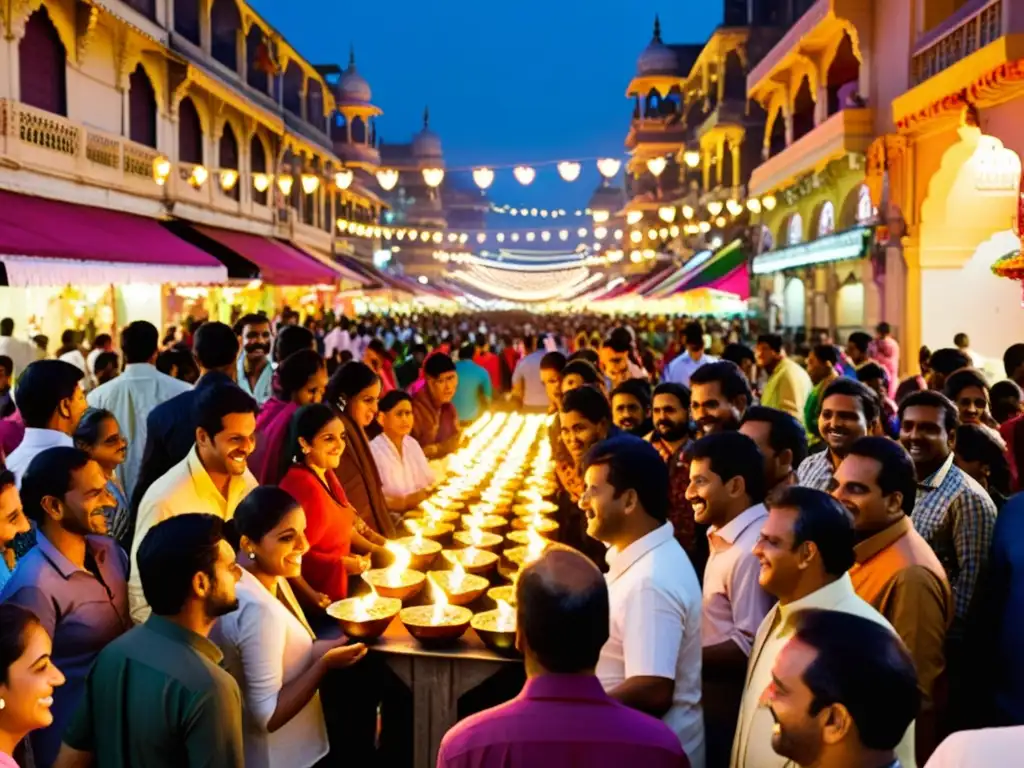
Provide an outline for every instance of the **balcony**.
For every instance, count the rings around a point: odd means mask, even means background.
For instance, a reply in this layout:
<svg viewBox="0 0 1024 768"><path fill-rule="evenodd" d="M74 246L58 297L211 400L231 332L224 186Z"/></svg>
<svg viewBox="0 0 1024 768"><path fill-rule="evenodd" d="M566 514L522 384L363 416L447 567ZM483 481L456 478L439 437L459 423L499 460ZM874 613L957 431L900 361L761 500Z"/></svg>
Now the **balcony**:
<svg viewBox="0 0 1024 768"><path fill-rule="evenodd" d="M911 83L917 85L945 70L1003 36L1006 30L1011 3L1004 0L975 0L966 4L944 22L922 36L918 43L912 56Z"/></svg>
<svg viewBox="0 0 1024 768"><path fill-rule="evenodd" d="M874 139L874 114L872 108L852 108L839 111L817 126L813 130L761 164L753 171L749 184L750 196L759 196L780 188L803 174L825 166L830 161L849 153L864 154Z"/></svg>
<svg viewBox="0 0 1024 768"><path fill-rule="evenodd" d="M746 105L743 101L727 100L716 106L704 121L694 129L697 140L720 127L733 126L744 127L746 119Z"/></svg>

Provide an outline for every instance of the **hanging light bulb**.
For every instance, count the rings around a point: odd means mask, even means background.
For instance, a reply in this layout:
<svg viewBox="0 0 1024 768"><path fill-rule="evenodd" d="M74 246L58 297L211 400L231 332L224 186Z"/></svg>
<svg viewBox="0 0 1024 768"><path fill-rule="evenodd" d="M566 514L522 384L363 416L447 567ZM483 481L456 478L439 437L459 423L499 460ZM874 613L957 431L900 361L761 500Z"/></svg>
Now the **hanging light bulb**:
<svg viewBox="0 0 1024 768"><path fill-rule="evenodd" d="M460 233L458 238L458 242L461 244L465 244L468 240L468 236L469 237L467 233Z"/></svg>
<svg viewBox="0 0 1024 768"><path fill-rule="evenodd" d="M713 200L708 203L707 207L712 216L717 216L720 214L724 207L722 202L717 200Z"/></svg>
<svg viewBox="0 0 1024 768"><path fill-rule="evenodd" d="M530 185L535 178L536 174L535 170L531 167L527 166L517 166L513 172L515 177L519 183L525 186Z"/></svg>
<svg viewBox="0 0 1024 768"><path fill-rule="evenodd" d="M399 178L399 172L394 169L388 169L380 169L375 173L379 186L386 191L390 191L397 185Z"/></svg>
<svg viewBox="0 0 1024 768"><path fill-rule="evenodd" d="M381 237L382 233L382 228L378 226L375 226L372 233L374 237L378 237L377 238Z"/></svg>
<svg viewBox="0 0 1024 768"><path fill-rule="evenodd" d="M238 171L233 169L221 169L219 172L219 180L221 188L226 192L231 190L237 182L238 178Z"/></svg>
<svg viewBox="0 0 1024 768"><path fill-rule="evenodd" d="M444 179L445 173L444 168L424 168L422 171L422 175L425 183L430 187L434 188L440 185Z"/></svg>
<svg viewBox="0 0 1024 768"><path fill-rule="evenodd" d="M769 194L765 196L761 199L761 203L766 211L770 211L774 210L777 203L776 199L774 195Z"/></svg>
<svg viewBox="0 0 1024 768"><path fill-rule="evenodd" d="M476 239L479 244L483 244L486 240L486 234L482 232L481 232L477 234Z"/></svg>
<svg viewBox="0 0 1024 768"><path fill-rule="evenodd" d="M586 237L588 231L585 227L580 227L577 232L577 235L581 238Z"/></svg>
<svg viewBox="0 0 1024 768"><path fill-rule="evenodd" d="M448 241L452 243L456 242L456 241L458 237L456 233L449 233L448 237Z"/></svg>
<svg viewBox="0 0 1024 768"><path fill-rule="evenodd" d="M320 181L319 177L310 173L304 173L300 175L301 186L306 195L311 195L318 189Z"/></svg>
<svg viewBox="0 0 1024 768"><path fill-rule="evenodd" d="M188 180L190 185L197 189L201 188L208 178L209 174L206 168L202 165L196 165L193 168Z"/></svg>
<svg viewBox="0 0 1024 768"><path fill-rule="evenodd" d="M548 217L549 213L550 212L546 209L542 209L540 212L541 217L544 218Z"/></svg>
<svg viewBox="0 0 1024 768"><path fill-rule="evenodd" d="M608 235L608 231L604 226L600 226L594 229L594 237L599 240L603 239Z"/></svg>
<svg viewBox="0 0 1024 768"><path fill-rule="evenodd" d="M439 232L434 232L432 237L435 244L440 244L443 240L443 233Z"/></svg>
<svg viewBox="0 0 1024 768"><path fill-rule="evenodd" d="M526 241L529 242L533 242L535 238L535 233L533 232L530 232L526 233Z"/></svg>
<svg viewBox="0 0 1024 768"><path fill-rule="evenodd" d="M661 227L658 232L659 238L663 240L667 239L669 236L669 229L666 227Z"/></svg>
<svg viewBox="0 0 1024 768"><path fill-rule="evenodd" d="M680 233L680 229L678 225L673 224L669 230L670 236L673 238L678 237L679 233Z"/></svg>
<svg viewBox="0 0 1024 768"><path fill-rule="evenodd" d="M643 257L641 251L637 250L630 251L630 258L631 262L636 263L640 263Z"/></svg>
<svg viewBox="0 0 1024 768"><path fill-rule="evenodd" d="M559 238L563 241L564 241L568 240L569 236L569 232L566 230L561 230L559 233Z"/></svg>
<svg viewBox="0 0 1024 768"><path fill-rule="evenodd" d="M537 208L532 208L530 211L530 215L535 217L538 216L539 212Z"/></svg>
<svg viewBox="0 0 1024 768"><path fill-rule="evenodd" d="M613 178L618 174L622 164L621 161L615 158L602 158L597 161L597 167L602 176L609 179Z"/></svg>
<svg viewBox="0 0 1024 768"><path fill-rule="evenodd" d="M394 234L396 234L396 238L401 241L405 238L406 234L406 230L402 229L400 229Z"/></svg>
<svg viewBox="0 0 1024 768"><path fill-rule="evenodd" d="M541 237L542 241L547 242L549 241L551 237L551 233L548 231L544 231L541 233Z"/></svg>
<svg viewBox="0 0 1024 768"><path fill-rule="evenodd" d="M632 230L630 233L630 241L635 244L640 243L643 239L643 233L639 230Z"/></svg>
<svg viewBox="0 0 1024 768"><path fill-rule="evenodd" d="M385 239L390 240L392 239L393 231L389 228L383 228L382 233Z"/></svg>
<svg viewBox="0 0 1024 768"><path fill-rule="evenodd" d="M675 220L676 214L676 209L672 206L663 206L658 209L658 215L661 220L667 223L671 223Z"/></svg>
<svg viewBox="0 0 1024 768"><path fill-rule="evenodd" d="M339 217L336 221L336 226L341 233L346 233L348 226L348 221Z"/></svg>
<svg viewBox="0 0 1024 768"><path fill-rule="evenodd" d="M152 172L155 183L160 186L164 185L172 170L172 165L169 159L163 155L159 155L154 159L152 167Z"/></svg>
<svg viewBox="0 0 1024 768"><path fill-rule="evenodd" d="M354 173L351 169L343 168L335 173L334 177L335 183L338 189L345 190L349 189L354 179Z"/></svg>
<svg viewBox="0 0 1024 768"><path fill-rule="evenodd" d="M474 181L480 189L486 190L491 186L496 175L492 169L485 167L481 167L473 170L472 175Z"/></svg>
<svg viewBox="0 0 1024 768"><path fill-rule="evenodd" d="M728 222L725 217L719 216L715 221L716 227L722 228L726 226Z"/></svg>
<svg viewBox="0 0 1024 768"><path fill-rule="evenodd" d="M648 160L646 164L649 172L656 177L660 176L667 166L667 159L663 156L658 156Z"/></svg>
<svg viewBox="0 0 1024 768"><path fill-rule="evenodd" d="M638 210L631 210L627 214L626 220L628 225L634 225L640 222L643 218L643 212Z"/></svg>
<svg viewBox="0 0 1024 768"><path fill-rule="evenodd" d="M683 158L686 165L690 168L696 168L700 161L700 153L695 150L687 150L684 154Z"/></svg>
<svg viewBox="0 0 1024 768"><path fill-rule="evenodd" d="M272 175L258 172L253 174L252 175L253 186L258 192L263 193L267 191L272 181Z"/></svg>
<svg viewBox="0 0 1024 768"><path fill-rule="evenodd" d="M278 187L282 195L286 197L290 196L295 178L290 174L280 174L277 180Z"/></svg>
<svg viewBox="0 0 1024 768"><path fill-rule="evenodd" d="M557 168L560 175L564 181L571 182L575 181L580 176L581 168L580 164L578 162L568 161L563 161L558 164Z"/></svg>
<svg viewBox="0 0 1024 768"><path fill-rule="evenodd" d="M519 233L515 232L511 233L511 238L512 242L518 242L519 238Z"/></svg>
<svg viewBox="0 0 1024 768"><path fill-rule="evenodd" d="M610 212L607 210L597 209L592 212L592 219L595 224L600 224L604 223L608 221L610 217Z"/></svg>
<svg viewBox="0 0 1024 768"><path fill-rule="evenodd" d="M510 215L514 216L518 216L518 209L513 208L509 211Z"/></svg>
<svg viewBox="0 0 1024 768"><path fill-rule="evenodd" d="M504 242L505 238L505 234L503 233L498 233L496 236L497 241L500 242Z"/></svg>
<svg viewBox="0 0 1024 768"><path fill-rule="evenodd" d="M750 198L746 204L748 210L752 213L757 214L761 212L762 208L761 201L756 198Z"/></svg>
<svg viewBox="0 0 1024 768"><path fill-rule="evenodd" d="M652 228L647 231L647 236L649 240L657 239L658 235L658 230Z"/></svg>
<svg viewBox="0 0 1024 768"><path fill-rule="evenodd" d="M726 207L731 215L735 216L739 216L743 212L744 208L736 199L731 199L726 202Z"/></svg>
<svg viewBox="0 0 1024 768"><path fill-rule="evenodd" d="M710 231L711 227L710 223L706 221L702 221L698 224L698 228L701 233L706 233Z"/></svg>
<svg viewBox="0 0 1024 768"><path fill-rule="evenodd" d="M523 209L520 209L520 215L523 216L528 216L529 214L529 210L525 208L521 208Z"/></svg>
<svg viewBox="0 0 1024 768"><path fill-rule="evenodd" d="M694 214L694 209L688 205L684 205L681 210L684 217L689 220L693 218Z"/></svg>
<svg viewBox="0 0 1024 768"><path fill-rule="evenodd" d="M616 229L613 234L614 239L619 240L621 240L623 236L623 230L621 229Z"/></svg>

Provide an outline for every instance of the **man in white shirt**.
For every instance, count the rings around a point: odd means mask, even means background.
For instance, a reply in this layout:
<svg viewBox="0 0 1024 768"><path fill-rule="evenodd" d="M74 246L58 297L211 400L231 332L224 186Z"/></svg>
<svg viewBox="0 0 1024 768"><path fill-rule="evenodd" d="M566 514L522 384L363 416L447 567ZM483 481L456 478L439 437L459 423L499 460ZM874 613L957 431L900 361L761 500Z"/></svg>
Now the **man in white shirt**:
<svg viewBox="0 0 1024 768"><path fill-rule="evenodd" d="M149 488L140 503L131 544L131 572L129 582L129 600L133 620L139 624L148 618L150 610L143 593L136 562L138 550L148 531L159 522L178 515L193 513L212 514L224 520L231 520L239 503L259 484L247 467L248 458L254 450L257 406L254 400L233 384L217 384L203 391L196 404L198 423L196 430L196 445L186 458L176 465Z"/></svg>
<svg viewBox="0 0 1024 768"><path fill-rule="evenodd" d="M166 375L157 370L154 364L158 353L159 337L157 329L147 321L136 321L125 327L121 335L121 346L126 365L123 374L95 389L88 396L88 404L92 407L105 409L113 413L117 420L122 434L128 442L126 461L115 470L127 497L131 498L138 477L147 438L147 416L156 406L191 388L189 384Z"/></svg>
<svg viewBox="0 0 1024 768"><path fill-rule="evenodd" d="M760 562L760 585L779 599L760 625L752 647L730 764L731 768L785 768L791 764L773 749L774 718L763 702L765 692L773 683L772 671L778 656L796 630L795 614L806 609L836 611L856 615L884 626L897 635L885 618L855 593L848 571L854 563L855 534L851 515L840 503L824 492L793 485L766 500L769 513L753 551ZM912 723L896 750L903 768L914 767L914 728Z"/></svg>
<svg viewBox="0 0 1024 768"><path fill-rule="evenodd" d="M36 361L36 346L28 341L14 337L14 321L10 318L3 318L0 322L0 354L12 359L14 366L14 378L19 377L31 362Z"/></svg>
<svg viewBox="0 0 1024 768"><path fill-rule="evenodd" d="M687 325L684 331L685 351L676 357L666 366L663 379L665 381L681 384L689 388L691 375L696 370L707 363L716 362L719 358L705 353L705 343L703 330L699 322L694 322Z"/></svg>
<svg viewBox="0 0 1024 768"><path fill-rule="evenodd" d="M659 717L677 734L693 768L705 768L704 726L701 705L701 592L694 569L674 536L672 526L668 521L668 469L651 443L630 435L619 435L596 444L585 459L585 488L579 504L586 514L588 534L609 546L607 579L610 597L610 635L601 653L595 673L610 696L629 706Z"/></svg>
<svg viewBox="0 0 1024 768"><path fill-rule="evenodd" d="M17 448L7 457L6 466L14 474L19 489L22 477L34 457L41 452L52 447L73 447L72 436L88 406L80 384L83 374L75 365L59 360L41 360L30 363L18 380L15 390L15 401L26 427L24 438Z"/></svg>
<svg viewBox="0 0 1024 768"><path fill-rule="evenodd" d="M1006 727L961 731L948 736L932 755L924 768L994 768L998 766L1010 766L1019 763L1024 752L1024 726Z"/></svg>
<svg viewBox="0 0 1024 768"><path fill-rule="evenodd" d="M758 628L775 601L759 584L759 563L752 551L768 513L764 505L765 487L762 455L752 439L737 432L722 432L704 437L692 445L687 498L693 508L696 522L708 526L709 556L704 574L702 619L703 699L709 765L719 766L728 763L751 645Z"/></svg>
<svg viewBox="0 0 1024 768"><path fill-rule="evenodd" d="M236 380L240 388L255 399L261 407L272 395L273 366L271 360L271 352L273 345L273 337L270 321L265 315L255 314L247 314L235 324L235 331L239 338L242 346L242 353L237 360L237 375Z"/></svg>

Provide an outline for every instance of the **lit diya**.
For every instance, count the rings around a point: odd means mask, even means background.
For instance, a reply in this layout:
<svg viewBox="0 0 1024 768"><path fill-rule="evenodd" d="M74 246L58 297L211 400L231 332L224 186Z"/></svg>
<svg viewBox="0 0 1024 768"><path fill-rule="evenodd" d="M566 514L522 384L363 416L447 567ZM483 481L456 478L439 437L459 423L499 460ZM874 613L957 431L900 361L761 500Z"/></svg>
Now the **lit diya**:
<svg viewBox="0 0 1024 768"><path fill-rule="evenodd" d="M453 569L449 571L429 571L429 577L433 585L444 593L448 602L459 607L471 603L482 595L489 586L488 580L484 577L468 573L462 564L457 559L453 564ZM481 553L492 556L497 562L497 557L491 553ZM468 550L459 550L463 552Z"/></svg>
<svg viewBox="0 0 1024 768"><path fill-rule="evenodd" d="M532 540L530 533L531 528L544 538L548 539L552 537L558 528L556 523L550 529L547 525L536 526L532 526L528 529L518 530L514 530L505 535L505 540L510 544L514 546L528 546ZM555 522L545 518L546 523L553 523Z"/></svg>
<svg viewBox="0 0 1024 768"><path fill-rule="evenodd" d="M497 603L503 601L513 606L516 606L516 586L514 583L509 585L504 585L492 587L487 591L487 596Z"/></svg>
<svg viewBox="0 0 1024 768"><path fill-rule="evenodd" d="M503 517L496 515L463 515L461 519L462 523L467 529L478 528L484 531L494 531L504 528L508 525L508 521Z"/></svg>
<svg viewBox="0 0 1024 768"><path fill-rule="evenodd" d="M442 553L443 558L454 566L459 565L463 567L467 573L480 575L484 574L494 568L498 561L498 555L490 551L480 549L470 546L466 548L450 550L446 549Z"/></svg>
<svg viewBox="0 0 1024 768"><path fill-rule="evenodd" d="M498 609L486 611L474 615L471 620L471 625L486 646L497 653L510 654L515 652L516 624L516 610L508 601L498 599Z"/></svg>
<svg viewBox="0 0 1024 768"><path fill-rule="evenodd" d="M505 557L512 563L520 567L530 563L539 558L544 551L551 543L545 539L533 528L526 529L529 544L525 546L516 547L505 551Z"/></svg>
<svg viewBox="0 0 1024 768"><path fill-rule="evenodd" d="M511 521L511 528L516 532L533 529L542 534L554 534L558 528L558 523L553 519L539 515L528 518L517 518Z"/></svg>
<svg viewBox="0 0 1024 768"><path fill-rule="evenodd" d="M445 591L439 587L431 574L432 591L435 597L434 604L401 609L399 615L400 619L410 634L422 643L429 645L454 641L461 637L469 626L473 613L467 608L450 604Z"/></svg>
<svg viewBox="0 0 1024 768"><path fill-rule="evenodd" d="M417 529L415 535L398 539L396 543L407 549L411 554L410 568L419 571L426 571L433 562L442 549L442 545L438 542L431 539L423 538L422 529Z"/></svg>
<svg viewBox="0 0 1024 768"><path fill-rule="evenodd" d="M344 599L331 604L326 610L327 614L338 621L344 633L351 638L365 641L378 639L402 608L402 601L396 598L380 597L371 585L371 591L368 595Z"/></svg>
<svg viewBox="0 0 1024 768"><path fill-rule="evenodd" d="M395 555L394 563L386 568L368 570L362 574L363 578L380 596L405 600L414 596L421 591L425 582L425 576L422 572L408 569L412 556L410 551L396 542L390 541L384 546Z"/></svg>
<svg viewBox="0 0 1024 768"><path fill-rule="evenodd" d="M440 540L450 536L454 530L454 526L449 523L445 523L407 519L403 521L407 530L414 534L420 532L422 536L429 539Z"/></svg>
<svg viewBox="0 0 1024 768"><path fill-rule="evenodd" d="M441 523L453 523L459 519L460 513L457 508L449 509L443 509L435 507L429 507L424 505L408 514L424 522Z"/></svg>
<svg viewBox="0 0 1024 768"><path fill-rule="evenodd" d="M453 541L458 545L464 547L472 547L483 550L494 550L502 544L503 540L502 536L491 532L487 532L475 527L471 527L468 531L458 531L453 534Z"/></svg>
<svg viewBox="0 0 1024 768"><path fill-rule="evenodd" d="M542 500L540 501L534 501L524 504L519 504L514 507L514 512L517 517L532 517L537 515L554 514L558 509L558 505L550 501Z"/></svg>

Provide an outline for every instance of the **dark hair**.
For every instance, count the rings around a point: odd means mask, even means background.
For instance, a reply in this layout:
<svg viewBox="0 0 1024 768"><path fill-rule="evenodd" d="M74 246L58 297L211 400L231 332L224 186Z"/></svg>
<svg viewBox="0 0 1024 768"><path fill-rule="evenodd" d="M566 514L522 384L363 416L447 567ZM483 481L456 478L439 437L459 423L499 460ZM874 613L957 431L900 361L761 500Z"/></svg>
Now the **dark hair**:
<svg viewBox="0 0 1024 768"><path fill-rule="evenodd" d="M341 365L331 377L325 391L325 402L336 406L344 410L348 402L354 398L361 392L379 382L380 378L369 366L361 361L352 360Z"/></svg>
<svg viewBox="0 0 1024 768"><path fill-rule="evenodd" d="M723 482L727 482L737 476L743 478L746 492L752 503L759 503L763 501L767 492L764 471L764 457L757 445L751 438L738 432L728 431L708 435L694 442L689 448L689 456L691 460L700 459L709 459L711 471L720 477Z"/></svg>
<svg viewBox="0 0 1024 768"><path fill-rule="evenodd" d="M891 327L888 322L882 321L876 325L876 332L881 335L887 335L891 333Z"/></svg>
<svg viewBox="0 0 1024 768"><path fill-rule="evenodd" d="M38 525L47 517L42 505L43 499L48 496L63 499L72 487L72 474L81 469L91 460L86 452L78 448L59 446L43 450L32 459L22 478L20 493L22 504L26 515Z"/></svg>
<svg viewBox="0 0 1024 768"><path fill-rule="evenodd" d="M731 401L739 397L745 397L748 406L753 402L753 398L749 382L747 378L735 363L724 361L719 361L700 366L691 374L690 381L691 392L694 384L702 384L718 383L724 397Z"/></svg>
<svg viewBox="0 0 1024 768"><path fill-rule="evenodd" d="M955 454L967 461L980 461L990 468L989 485L1005 497L1011 494L1011 474L1006 455L1007 447L998 432L986 426L978 424L965 424L957 427L956 431Z"/></svg>
<svg viewBox="0 0 1024 768"><path fill-rule="evenodd" d="M861 352L867 355L872 339L868 333L862 331L855 331L849 335L847 341Z"/></svg>
<svg viewBox="0 0 1024 768"><path fill-rule="evenodd" d="M13 319L9 317L4 317L0 322L0 336L8 337L12 335L15 325Z"/></svg>
<svg viewBox="0 0 1024 768"><path fill-rule="evenodd" d="M159 347L159 333L156 327L147 321L134 321L123 329L121 335L121 348L124 355L126 364L145 363L150 361Z"/></svg>
<svg viewBox="0 0 1024 768"><path fill-rule="evenodd" d="M570 391L564 394L561 401L560 412L564 414L575 412L581 415L592 423L597 424L603 421L612 422L612 416L609 402L602 393L592 385L586 385Z"/></svg>
<svg viewBox="0 0 1024 768"><path fill-rule="evenodd" d="M289 422L287 442L280 458L279 477L284 477L289 467L294 463L302 463L304 455L299 441L300 437L308 442L312 442L316 435L329 423L333 420L338 419L337 413L328 405L321 403L305 405L298 409L292 416Z"/></svg>
<svg viewBox="0 0 1024 768"><path fill-rule="evenodd" d="M578 350L569 356L566 363L571 363L580 360L590 363L596 370L600 363L600 357L598 353L592 349L587 348ZM565 372L563 368L562 374L564 378Z"/></svg>
<svg viewBox="0 0 1024 768"><path fill-rule="evenodd" d="M954 334L954 344L957 348L961 349L966 348L970 346L970 342L969 338L967 334L962 332Z"/></svg>
<svg viewBox="0 0 1024 768"><path fill-rule="evenodd" d="M305 349L295 352L288 356L279 366L276 373L281 392L282 399L290 399L294 393L306 385L310 378L318 372L325 369L326 365L324 360L317 351L310 349ZM287 326L291 328L302 326Z"/></svg>
<svg viewBox="0 0 1024 768"><path fill-rule="evenodd" d="M881 380L886 388L889 386L889 373L879 363L872 361L868 361L855 370L857 381L864 383L876 379Z"/></svg>
<svg viewBox="0 0 1024 768"><path fill-rule="evenodd" d="M106 333L100 333L95 336L90 349L98 349L106 346L112 343L113 340L111 335Z"/></svg>
<svg viewBox="0 0 1024 768"><path fill-rule="evenodd" d="M757 342L759 344L765 344L777 354L782 352L783 348L783 340L781 335L770 333L758 335Z"/></svg>
<svg viewBox="0 0 1024 768"><path fill-rule="evenodd" d="M240 350L238 335L226 324L219 322L205 322L196 330L193 340L193 350L200 366L207 370L222 369L227 368L235 363Z"/></svg>
<svg viewBox="0 0 1024 768"><path fill-rule="evenodd" d="M848 452L849 456L858 456L874 460L880 465L876 482L884 495L888 496L898 491L902 494L902 509L908 517L912 514L916 501L917 484L915 467L909 454L899 442L884 437L867 436L858 439L853 443Z"/></svg>
<svg viewBox="0 0 1024 768"><path fill-rule="evenodd" d="M197 428L204 430L211 439L223 430L223 417L233 414L251 413L258 416L259 407L256 401L235 384L220 383L198 391L194 404Z"/></svg>
<svg viewBox="0 0 1024 768"><path fill-rule="evenodd" d="M627 490L634 490L645 513L658 522L664 522L667 518L669 503L669 476L667 466L653 446L648 442L631 434L619 434L598 443L589 450L583 461L584 471L592 466L608 466L608 482L615 490L616 498Z"/></svg>
<svg viewBox="0 0 1024 768"><path fill-rule="evenodd" d="M972 368L965 368L956 371L947 377L944 387L944 394L951 400L955 402L964 388L974 386L981 388L984 392L989 393L989 386L987 381L981 373Z"/></svg>
<svg viewBox="0 0 1024 768"><path fill-rule="evenodd" d="M603 342L602 347L610 349L618 354L631 352L633 344L633 340L627 329L620 327L613 330L609 335L607 339Z"/></svg>
<svg viewBox="0 0 1024 768"><path fill-rule="evenodd" d="M380 398L378 404L378 411L386 413L389 412L402 402L411 402L412 398L405 390L395 389L387 393Z"/></svg>
<svg viewBox="0 0 1024 768"><path fill-rule="evenodd" d="M684 385L673 382L662 382L654 388L651 400L660 395L670 395L675 397L679 402L683 410L688 410L690 406L690 402L691 394L689 389Z"/></svg>
<svg viewBox="0 0 1024 768"><path fill-rule="evenodd" d="M920 376L910 376L900 382L896 392L895 399L897 404L901 403L906 397L913 393L926 389Z"/></svg>
<svg viewBox="0 0 1024 768"><path fill-rule="evenodd" d="M990 390L990 399L992 415L999 423L1003 423L1018 413L1020 401L1024 398L1024 393L1016 382L1011 379L1007 379L994 383Z"/></svg>
<svg viewBox="0 0 1024 768"><path fill-rule="evenodd" d="M1024 343L1017 343L1008 347L1004 353L1003 358L1004 369L1007 376L1012 378L1019 367L1024 366Z"/></svg>
<svg viewBox="0 0 1024 768"><path fill-rule="evenodd" d="M16 604L8 602L0 604L0 681L5 685L9 684L9 669L24 653L27 645L26 637L28 628L34 624L41 627L38 617L28 609Z"/></svg>
<svg viewBox="0 0 1024 768"><path fill-rule="evenodd" d="M192 352L179 346L159 352L155 365L158 371L170 376L175 368L178 368L173 377L182 380L188 379L182 374L189 369L198 375L198 370Z"/></svg>
<svg viewBox="0 0 1024 768"><path fill-rule="evenodd" d="M78 367L65 361L44 359L30 363L20 375L15 390L15 401L26 427L35 428L45 428L63 400L72 398L84 374Z"/></svg>
<svg viewBox="0 0 1024 768"><path fill-rule="evenodd" d="M754 351L748 346L741 343L730 343L725 348L721 356L723 361L731 362L738 366L745 361L756 362Z"/></svg>
<svg viewBox="0 0 1024 768"><path fill-rule="evenodd" d="M80 420L73 435L74 444L90 448L94 447L99 442L99 431L102 424L108 419L116 419L115 415L107 409L90 407L84 414Z"/></svg>
<svg viewBox="0 0 1024 768"><path fill-rule="evenodd" d="M282 363L294 354L300 351L314 350L315 338L313 333L306 327L299 325L285 325L279 332L275 340L274 353L276 362Z"/></svg>
<svg viewBox="0 0 1024 768"><path fill-rule="evenodd" d="M9 377L13 376L14 368L13 359L5 355L0 355L0 369L4 370L5 374Z"/></svg>
<svg viewBox="0 0 1024 768"><path fill-rule="evenodd" d="M942 393L931 390L922 390L909 395L900 402L898 408L898 416L901 423L904 419L905 410L914 406L934 407L942 411L944 428L948 434L952 435L959 424L959 412L957 406L947 397Z"/></svg>
<svg viewBox="0 0 1024 768"><path fill-rule="evenodd" d="M563 379L574 373L583 379L584 384L591 385L596 385L600 384L602 380L602 376L597 367L587 360L581 359L577 359L567 363L560 373Z"/></svg>
<svg viewBox="0 0 1024 768"><path fill-rule="evenodd" d="M235 550L240 548L240 540L243 535L257 543L289 513L300 506L299 502L288 492L276 486L260 486L253 489L239 504L230 523L226 528L226 535Z"/></svg>
<svg viewBox="0 0 1024 768"><path fill-rule="evenodd" d="M856 726L856 731L863 746L873 750L894 750L920 710L920 696L914 663L907 649L890 627L851 613L813 609L796 613L796 640L814 649L818 654L803 672L803 679L813 696L809 714L815 716L828 706L839 703L847 709Z"/></svg>
<svg viewBox="0 0 1024 768"><path fill-rule="evenodd" d="M148 530L137 551L136 561L145 599L156 616L172 616L180 612L193 593L193 580L196 574L202 572L214 579L214 567L219 555L220 541L225 538L225 523L221 518L210 514L186 513L165 519Z"/></svg>
<svg viewBox="0 0 1024 768"><path fill-rule="evenodd" d="M93 363L93 375L97 375L101 371L105 370L107 367L112 366L117 370L120 360L118 354L112 351L104 351L97 355Z"/></svg>
<svg viewBox="0 0 1024 768"><path fill-rule="evenodd" d="M834 366L838 364L839 358L838 348L832 344L820 344L814 346L811 350L817 359L824 363L828 363Z"/></svg>
<svg viewBox="0 0 1024 768"><path fill-rule="evenodd" d="M576 578L561 580L546 567L548 563L564 558L581 558L587 566L596 568L579 552L559 547L542 554L538 560L524 567L516 586L517 622L532 652L546 671L558 674L573 674L594 668L609 634L610 601L606 581L597 574L587 583L579 586Z"/></svg>
<svg viewBox="0 0 1024 768"><path fill-rule="evenodd" d="M645 412L650 409L652 400L650 384L644 379L630 379L625 381L613 389L611 393L611 399L620 394L634 397L640 403L641 407Z"/></svg>
<svg viewBox="0 0 1024 768"><path fill-rule="evenodd" d="M455 365L451 358L447 355L439 352L435 352L424 361L423 370L426 377L436 379L447 373L456 371Z"/></svg>
<svg viewBox="0 0 1024 768"><path fill-rule="evenodd" d="M567 362L566 356L562 353L557 351L553 351L545 354L542 358L540 364L540 370L553 370L561 374Z"/></svg>
<svg viewBox="0 0 1024 768"><path fill-rule="evenodd" d="M702 349L704 348L704 333L702 325L698 322L691 322L684 327L684 338L686 346L693 346Z"/></svg>
<svg viewBox="0 0 1024 768"><path fill-rule="evenodd" d="M412 345L409 351L409 356L413 358L416 354L420 354L426 357L428 353L428 350L425 344L417 343Z"/></svg>
<svg viewBox="0 0 1024 768"><path fill-rule="evenodd" d="M797 419L789 413L773 408L762 406L751 406L746 411L741 423L758 422L769 424L768 442L772 449L777 453L788 450L792 453L792 468L796 470L808 456L808 443L806 431Z"/></svg>
<svg viewBox="0 0 1024 768"><path fill-rule="evenodd" d="M458 357L460 361L472 360L476 352L476 346L472 343L467 343L459 348Z"/></svg>
<svg viewBox="0 0 1024 768"><path fill-rule="evenodd" d="M75 345L77 338L77 332L73 329L66 329L61 334L61 341L63 345Z"/></svg>
<svg viewBox="0 0 1024 768"><path fill-rule="evenodd" d="M248 313L237 320L232 329L237 336L242 336L247 325L263 325L261 324L271 325L270 320L265 314L259 313Z"/></svg>
<svg viewBox="0 0 1024 768"><path fill-rule="evenodd" d="M799 486L789 486L769 495L765 503L769 510L785 508L797 510L797 518L794 528L794 548L807 541L815 544L821 556L824 569L827 574L837 577L841 576L852 567L855 561L854 553L855 537L852 518L847 509L830 495L820 490Z"/></svg>
<svg viewBox="0 0 1024 768"><path fill-rule="evenodd" d="M970 359L965 353L958 349L954 348L942 348L933 352L929 360L929 364L932 370L940 374L947 376L963 368L971 367L972 364Z"/></svg>
<svg viewBox="0 0 1024 768"><path fill-rule="evenodd" d="M836 379L829 384L824 390L821 397L822 407L828 398L837 395L847 396L856 399L859 403L861 411L865 418L866 423L870 425L879 419L881 409L879 399L876 393L860 381L843 376Z"/></svg>
<svg viewBox="0 0 1024 768"><path fill-rule="evenodd" d="M0 491L10 486L16 485L16 479L14 473L1 464L0 465Z"/></svg>

